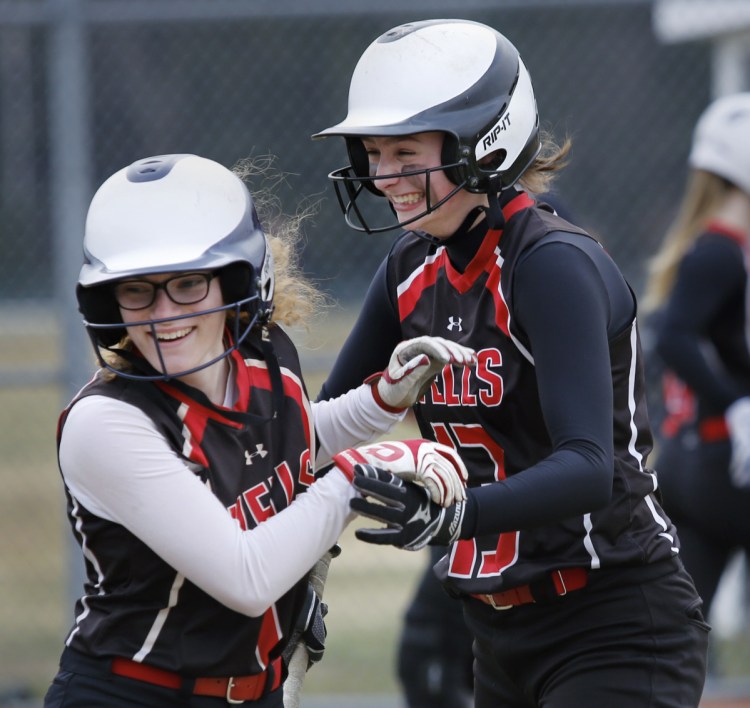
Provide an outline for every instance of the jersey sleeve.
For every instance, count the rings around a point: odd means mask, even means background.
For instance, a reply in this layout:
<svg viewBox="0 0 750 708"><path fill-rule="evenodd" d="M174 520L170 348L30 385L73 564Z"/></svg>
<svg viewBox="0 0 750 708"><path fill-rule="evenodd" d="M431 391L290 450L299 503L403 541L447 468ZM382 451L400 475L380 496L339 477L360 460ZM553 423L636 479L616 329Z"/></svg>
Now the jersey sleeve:
<svg viewBox="0 0 750 708"><path fill-rule="evenodd" d="M692 250L683 257L671 294L663 313L656 341L656 350L666 365L671 369L701 398L722 410L742 395L743 391L722 368L717 365L710 353L710 328L727 301L745 287L746 277L745 267L737 244L724 237L717 237L710 239L699 239Z"/></svg>
<svg viewBox="0 0 750 708"><path fill-rule="evenodd" d="M147 415L134 406L104 396L90 396L77 402L69 412L60 443L60 466L66 486L75 501L97 516L122 525L186 578L231 609L250 616L259 616L302 577L322 554L334 544L350 518L349 501L355 492L342 473L335 471L315 483L286 508L251 530L242 530L214 494L172 450Z"/></svg>
<svg viewBox="0 0 750 708"><path fill-rule="evenodd" d="M614 472L613 399L609 340L634 320L634 299L618 270L594 242L590 254L568 244L553 242L542 246L518 263L513 294L515 323L522 330L534 360L540 399L553 451L546 459L498 483L470 490L475 506L475 528L466 530L471 536L549 524L603 507L610 498Z"/></svg>
<svg viewBox="0 0 750 708"><path fill-rule="evenodd" d="M316 459L316 470L329 463L334 454L344 449L369 442L390 431L394 425L405 417L406 410L396 413L385 410L374 399L372 388L369 384L361 384L355 388L333 399L314 402L312 406L316 434L319 444Z"/></svg>

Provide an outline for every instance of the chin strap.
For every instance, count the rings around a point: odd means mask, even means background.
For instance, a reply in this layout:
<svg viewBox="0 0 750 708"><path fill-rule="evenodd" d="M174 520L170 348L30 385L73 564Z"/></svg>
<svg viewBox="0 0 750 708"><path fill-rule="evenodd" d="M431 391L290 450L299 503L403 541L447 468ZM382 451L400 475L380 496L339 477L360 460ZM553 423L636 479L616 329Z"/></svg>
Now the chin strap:
<svg viewBox="0 0 750 708"><path fill-rule="evenodd" d="M412 233L424 240L437 245L445 245L469 232L473 227L480 214L488 212L487 208L483 206L477 206L470 210L457 230L448 239L439 239L423 231L412 230Z"/></svg>
<svg viewBox="0 0 750 708"><path fill-rule="evenodd" d="M490 188L487 195L488 199L488 206L486 210L488 226L490 230L496 230L503 229L505 225L505 218L503 214L500 202L500 197L501 191L496 189L496 179L490 179Z"/></svg>
<svg viewBox="0 0 750 708"><path fill-rule="evenodd" d="M278 418L283 412L286 400L284 395L283 380L279 363L269 335L268 325L263 325L261 335L260 347L268 368L271 385L272 393L273 412L271 418Z"/></svg>
<svg viewBox="0 0 750 708"><path fill-rule="evenodd" d="M201 405L214 411L222 417L230 421L241 424L246 427L264 424L281 416L285 405L282 372L275 351L269 336L267 324L262 326L259 342L249 338L247 339L254 348L259 348L263 359L267 366L271 385L272 411L271 415L265 416L243 411L237 411L217 406L200 391L177 379L172 379L165 383L158 382L157 386L162 388L171 386L187 394Z"/></svg>
<svg viewBox="0 0 750 708"><path fill-rule="evenodd" d="M272 413L268 416L260 415L244 411L237 411L217 406L201 391L176 378L166 379L141 356L133 351L118 349L110 349L128 361L133 367L145 375L130 376L110 367L106 367L116 374L137 381L150 381L161 389L175 389L204 407L215 412L224 419L246 426L264 424L282 415L286 400L284 395L283 380L280 365L270 338L267 325L263 325L258 342L248 337L247 341L255 348L260 350L261 355L267 366L271 385ZM144 391L157 395L152 386L145 386Z"/></svg>

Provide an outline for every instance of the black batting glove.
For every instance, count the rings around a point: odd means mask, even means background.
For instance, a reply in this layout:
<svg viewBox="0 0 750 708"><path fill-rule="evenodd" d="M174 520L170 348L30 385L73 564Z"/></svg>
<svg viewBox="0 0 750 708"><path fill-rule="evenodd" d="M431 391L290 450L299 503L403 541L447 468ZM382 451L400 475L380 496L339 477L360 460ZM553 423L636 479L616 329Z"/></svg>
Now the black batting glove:
<svg viewBox="0 0 750 708"><path fill-rule="evenodd" d="M308 669L323 658L327 631L324 620L328 610L326 603L322 602L312 586L308 585L306 599L297 620L291 639L283 653L283 657L287 666L295 649L299 642L304 643L308 657Z"/></svg>
<svg viewBox="0 0 750 708"><path fill-rule="evenodd" d="M353 486L362 494L350 500L350 508L358 514L386 524L386 528L368 529L356 529L355 535L359 540L378 545L391 545L408 550L417 551L428 545L449 545L459 537L466 503L461 501L445 508L432 501L428 491L420 485L404 480L386 471L368 464L359 464L354 466Z"/></svg>

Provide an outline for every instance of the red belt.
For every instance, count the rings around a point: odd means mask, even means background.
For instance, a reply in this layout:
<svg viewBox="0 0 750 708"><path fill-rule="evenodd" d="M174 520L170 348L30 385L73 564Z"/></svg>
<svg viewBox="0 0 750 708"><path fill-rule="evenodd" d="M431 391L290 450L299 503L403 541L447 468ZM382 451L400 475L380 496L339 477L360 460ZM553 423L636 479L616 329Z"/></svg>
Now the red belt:
<svg viewBox="0 0 750 708"><path fill-rule="evenodd" d="M538 602L542 598L552 596L561 597L572 591L580 589L586 586L588 581L588 571L584 568L567 568L552 572L549 577L552 592L540 592L537 584L515 587L503 592L491 594L474 594L470 596L477 599L499 610L504 610L520 605Z"/></svg>
<svg viewBox="0 0 750 708"><path fill-rule="evenodd" d="M110 667L113 674L172 689L180 689L184 683L193 681L192 694L226 698L228 704L240 704L246 701L257 700L263 696L269 676L269 670L259 674L235 677L203 677L192 679L184 678L179 674L153 667L121 657L115 657ZM281 676L281 662L280 657L271 663L270 668L273 672L273 683L269 690L274 690L279 687Z"/></svg>
<svg viewBox="0 0 750 708"><path fill-rule="evenodd" d="M714 442L729 439L729 430L724 416L716 416L699 421L699 432L701 440L705 442Z"/></svg>

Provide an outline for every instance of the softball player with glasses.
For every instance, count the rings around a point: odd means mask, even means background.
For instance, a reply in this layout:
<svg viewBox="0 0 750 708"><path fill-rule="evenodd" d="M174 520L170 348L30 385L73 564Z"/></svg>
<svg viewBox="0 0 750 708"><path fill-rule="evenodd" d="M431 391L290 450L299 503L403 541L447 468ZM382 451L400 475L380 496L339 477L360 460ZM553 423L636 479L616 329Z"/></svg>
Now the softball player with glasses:
<svg viewBox="0 0 750 708"><path fill-rule="evenodd" d="M59 418L58 452L69 521L85 562L85 581L56 675L43 703L47 708L151 706L205 707L244 703L264 708L281 708L291 654L302 644L311 663L321 657L325 641L324 608L307 579L312 567L333 547L352 515L348 503L356 495L349 470L333 465L323 477L315 472L338 452L386 433L444 365L473 365L474 353L462 345L427 336L399 344L383 375L334 400L312 405L308 399L295 347L282 326L306 318L319 293L299 274L289 240L296 222L278 235L266 237L248 189L236 173L205 157L181 154L147 157L115 173L97 190L88 211L77 298L100 367ZM437 490L463 490L464 471L456 454L427 441L413 441L390 456L390 468Z"/></svg>

